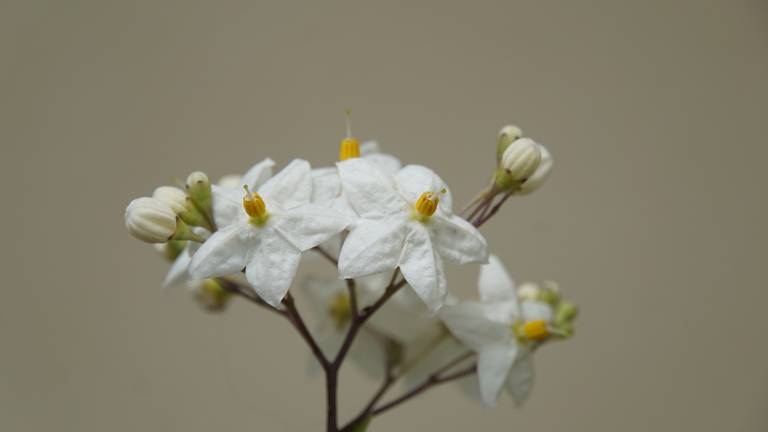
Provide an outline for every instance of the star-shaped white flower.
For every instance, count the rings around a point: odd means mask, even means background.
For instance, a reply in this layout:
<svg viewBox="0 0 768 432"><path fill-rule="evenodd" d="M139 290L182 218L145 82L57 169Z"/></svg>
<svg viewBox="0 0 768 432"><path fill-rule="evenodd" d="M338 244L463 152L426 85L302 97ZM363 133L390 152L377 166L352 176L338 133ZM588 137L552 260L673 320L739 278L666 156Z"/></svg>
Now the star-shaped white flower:
<svg viewBox="0 0 768 432"><path fill-rule="evenodd" d="M374 167L371 162L361 158L356 158L337 163L344 192L351 206L360 217L352 227L339 255L339 270L342 278L352 278L399 269L412 288L433 312L443 305L447 290L443 264L443 258L453 263L485 262L487 258L487 243L474 226L452 213L452 198L443 181L428 168L416 165L406 166L391 178Z"/></svg>
<svg viewBox="0 0 768 432"><path fill-rule="evenodd" d="M212 185L213 195L213 213L214 219L218 225L227 225L235 219L238 213L242 211L242 206L239 202L236 206L232 200L239 200L242 195L242 185L248 185L251 190L256 190L272 177L272 168L275 164L271 159L267 158L253 166L243 175L229 175L222 178L217 185ZM187 244L181 251L172 264L163 283L164 288L192 281L189 274L189 266L195 253L200 246L198 242L187 242ZM211 233L204 228L196 227L192 231L197 235L207 240Z"/></svg>
<svg viewBox="0 0 768 432"><path fill-rule="evenodd" d="M244 199L241 194L237 199L231 193L214 190L214 205L221 206L228 200L231 208L239 207L239 212L225 212L226 216L217 218L218 230L202 245L192 258L189 271L192 277L198 279L217 277L239 272L244 268L247 279L260 297L273 306L278 306L290 287L297 270L302 251L308 250L345 229L348 224L347 218L335 211L310 204L312 186L309 163L303 160L294 160L279 173L267 181L252 194L249 189Z"/></svg>
<svg viewBox="0 0 768 432"><path fill-rule="evenodd" d="M507 390L517 403L522 403L529 395L533 380L533 367L530 348L543 337L547 337L546 330L553 317L552 307L548 304L537 300L528 300L518 303L517 296L513 281L497 257L491 256L489 264L482 266L478 284L481 302L463 302L459 304L446 306L440 313L441 318L453 335L470 348L478 353L478 363L477 367L481 399L484 404L491 406L495 404L502 386L506 386Z"/></svg>

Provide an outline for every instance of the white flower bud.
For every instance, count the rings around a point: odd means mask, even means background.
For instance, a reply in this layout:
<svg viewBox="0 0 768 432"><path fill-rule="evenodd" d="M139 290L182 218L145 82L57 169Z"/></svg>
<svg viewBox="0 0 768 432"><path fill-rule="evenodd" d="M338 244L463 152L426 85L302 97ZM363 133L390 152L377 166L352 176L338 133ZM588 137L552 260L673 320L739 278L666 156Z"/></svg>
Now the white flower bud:
<svg viewBox="0 0 768 432"><path fill-rule="evenodd" d="M187 196L185 192L177 187L169 186L163 186L156 188L152 196L152 197L169 205L173 210L177 214L185 212L187 210L186 205Z"/></svg>
<svg viewBox="0 0 768 432"><path fill-rule="evenodd" d="M522 137L522 130L518 127L514 125L507 125L500 130L498 135L497 142L497 161L500 161L504 152L509 145L513 142Z"/></svg>
<svg viewBox="0 0 768 432"><path fill-rule="evenodd" d="M177 229L177 220L176 215L170 206L163 202L153 198L142 197L131 201L127 207L125 213L125 223L128 230L133 236L148 243L165 243L173 236Z"/></svg>
<svg viewBox="0 0 768 432"><path fill-rule="evenodd" d="M512 125L507 125L501 129L498 135L498 141L499 145L507 146L518 139L522 137L522 130L518 126Z"/></svg>
<svg viewBox="0 0 768 432"><path fill-rule="evenodd" d="M186 184L187 193L190 198L199 211L204 214L210 216L211 213L212 197L211 183L207 175L202 172L198 171L190 174L187 179Z"/></svg>
<svg viewBox="0 0 768 432"><path fill-rule="evenodd" d="M541 291L538 285L534 283L529 282L520 285L517 291L517 296L521 301L532 300L537 300Z"/></svg>
<svg viewBox="0 0 768 432"><path fill-rule="evenodd" d="M512 180L519 181L525 180L535 172L540 163L542 155L538 144L528 138L520 138L509 145L504 151L501 164Z"/></svg>
<svg viewBox="0 0 768 432"><path fill-rule="evenodd" d="M518 193L525 195L530 193L542 186L550 174L553 164L553 158L550 152L544 146L539 144L539 149L541 153L541 160L535 171L519 188Z"/></svg>

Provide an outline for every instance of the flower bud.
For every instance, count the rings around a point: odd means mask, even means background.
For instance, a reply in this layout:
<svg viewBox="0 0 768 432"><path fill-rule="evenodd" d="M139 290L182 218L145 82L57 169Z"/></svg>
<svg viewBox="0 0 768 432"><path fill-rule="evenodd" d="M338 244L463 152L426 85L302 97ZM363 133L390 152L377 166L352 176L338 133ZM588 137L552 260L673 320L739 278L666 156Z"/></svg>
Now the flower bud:
<svg viewBox="0 0 768 432"><path fill-rule="evenodd" d="M518 127L514 125L507 125L501 129L498 135L497 144L497 161L501 161L504 152L509 145L513 142L522 137L522 130Z"/></svg>
<svg viewBox="0 0 768 432"><path fill-rule="evenodd" d="M541 153L541 160L534 173L527 178L519 187L518 193L525 195L530 193L542 186L550 174L553 164L553 158L550 152L544 146L539 144L539 149Z"/></svg>
<svg viewBox="0 0 768 432"><path fill-rule="evenodd" d="M224 310L232 297L231 293L223 288L220 283L213 279L206 279L194 286L194 295L199 304L205 309L210 312L219 312Z"/></svg>
<svg viewBox="0 0 768 432"><path fill-rule="evenodd" d="M211 213L212 197L211 184L208 177L205 173L197 171L189 175L186 182L187 193L195 207L202 213L209 216Z"/></svg>
<svg viewBox="0 0 768 432"><path fill-rule="evenodd" d="M186 211L187 196L185 192L177 187L169 186L162 186L155 189L153 193L152 197L169 205L177 215Z"/></svg>
<svg viewBox="0 0 768 432"><path fill-rule="evenodd" d="M501 162L502 167L513 181L524 181L534 173L539 165L541 160L541 152L538 145L532 140L528 138L520 138L510 144L504 151Z"/></svg>
<svg viewBox="0 0 768 432"><path fill-rule="evenodd" d="M173 236L177 229L177 217L170 205L154 198L141 197L130 202L125 211L125 221L126 227L131 234L140 240L150 243L165 243Z"/></svg>
<svg viewBox="0 0 768 432"><path fill-rule="evenodd" d="M555 314L555 318L554 321L556 325L560 325L569 324L577 317L578 313L578 307L572 303L565 301L563 301L558 304Z"/></svg>
<svg viewBox="0 0 768 432"><path fill-rule="evenodd" d="M522 301L531 300L537 300L539 297L541 291L537 284L528 282L523 284L518 288L517 293L518 298Z"/></svg>

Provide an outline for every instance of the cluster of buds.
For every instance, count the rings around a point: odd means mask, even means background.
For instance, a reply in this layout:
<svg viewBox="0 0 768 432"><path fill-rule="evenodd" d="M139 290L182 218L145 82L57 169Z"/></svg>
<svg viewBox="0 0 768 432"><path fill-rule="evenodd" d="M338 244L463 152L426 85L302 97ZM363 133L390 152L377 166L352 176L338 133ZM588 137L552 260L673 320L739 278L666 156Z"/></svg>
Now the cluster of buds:
<svg viewBox="0 0 768 432"><path fill-rule="evenodd" d="M214 227L212 215L212 195L210 182L205 174L201 172L194 172L188 176L185 190L172 186L161 186L155 189L151 197L143 197L135 199L127 206L124 219L126 227L131 234L138 239L150 243L162 243L185 240L202 241L201 237L194 233L191 227L201 227L209 231L213 231Z"/></svg>
<svg viewBox="0 0 768 432"><path fill-rule="evenodd" d="M547 178L552 168L553 159L546 147L529 138L523 136L522 131L518 126L508 125L499 131L497 147L497 155L498 169L494 179L496 187L503 191L513 190L518 194L528 194L539 188Z"/></svg>
<svg viewBox="0 0 768 432"><path fill-rule="evenodd" d="M504 383L516 401L524 401L530 390L533 352L545 342L572 337L577 307L562 299L556 283L524 284L517 288L498 257L492 255L480 230L510 196L527 194L541 187L552 167L552 156L545 147L524 136L517 126L505 126L498 135L494 173L487 188L460 213L454 213L451 189L433 170L420 165L404 165L396 157L379 152L376 142L361 142L352 136L348 112L346 136L339 145L338 161L334 166L313 168L307 160L295 159L273 176L274 161L266 157L242 175L225 176L214 186L204 172L190 173L183 187L159 186L151 196L133 199L125 210L125 226L135 238L155 245L172 264L164 285L186 283L206 311L223 311L234 297L241 297L286 318L307 342L312 354L326 374L329 395L328 432L364 430L372 417L436 384L476 373L483 402L493 406ZM385 365L386 383L362 413L342 429L337 426L335 395L339 369L347 354L368 370L374 357ZM445 266L469 263L482 263L478 287L480 302L461 301L449 293ZM338 279L300 284L294 283L302 256L323 257L337 268ZM397 378L419 390L382 406L379 400ZM305 295L317 316L317 325L307 327L294 302ZM466 361L472 362L467 369L449 372ZM444 365L447 356L457 356Z"/></svg>

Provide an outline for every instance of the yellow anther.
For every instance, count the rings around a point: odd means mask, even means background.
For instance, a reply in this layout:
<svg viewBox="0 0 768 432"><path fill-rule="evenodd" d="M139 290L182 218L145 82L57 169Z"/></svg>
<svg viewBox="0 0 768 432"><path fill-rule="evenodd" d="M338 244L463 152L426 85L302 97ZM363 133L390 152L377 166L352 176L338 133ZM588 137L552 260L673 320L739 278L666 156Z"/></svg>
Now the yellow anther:
<svg viewBox="0 0 768 432"><path fill-rule="evenodd" d="M339 156L339 160L342 161L352 158L356 158L360 156L359 141L355 138L349 137L342 140L340 145Z"/></svg>
<svg viewBox="0 0 768 432"><path fill-rule="evenodd" d="M265 222L268 215L265 204L262 198L258 193L251 193L247 185L243 185L246 193L243 199L243 207L246 213L250 216L252 221L258 224Z"/></svg>
<svg viewBox="0 0 768 432"><path fill-rule="evenodd" d="M433 215L437 209L440 199L439 195L432 192L424 192L418 199L415 205L415 209L419 216L427 218Z"/></svg>
<svg viewBox="0 0 768 432"><path fill-rule="evenodd" d="M333 300L328 307L328 311L337 329L341 330L351 319L351 307L349 298L346 293L339 293Z"/></svg>
<svg viewBox="0 0 768 432"><path fill-rule="evenodd" d="M352 158L356 158L360 156L360 144L358 140L352 136L351 123L351 109L345 110L346 116L346 137L341 142L339 152L339 160L342 161Z"/></svg>
<svg viewBox="0 0 768 432"><path fill-rule="evenodd" d="M535 320L526 322L522 326L522 332L525 337L530 340L537 341L542 341L548 338L550 334L547 321L543 320Z"/></svg>

